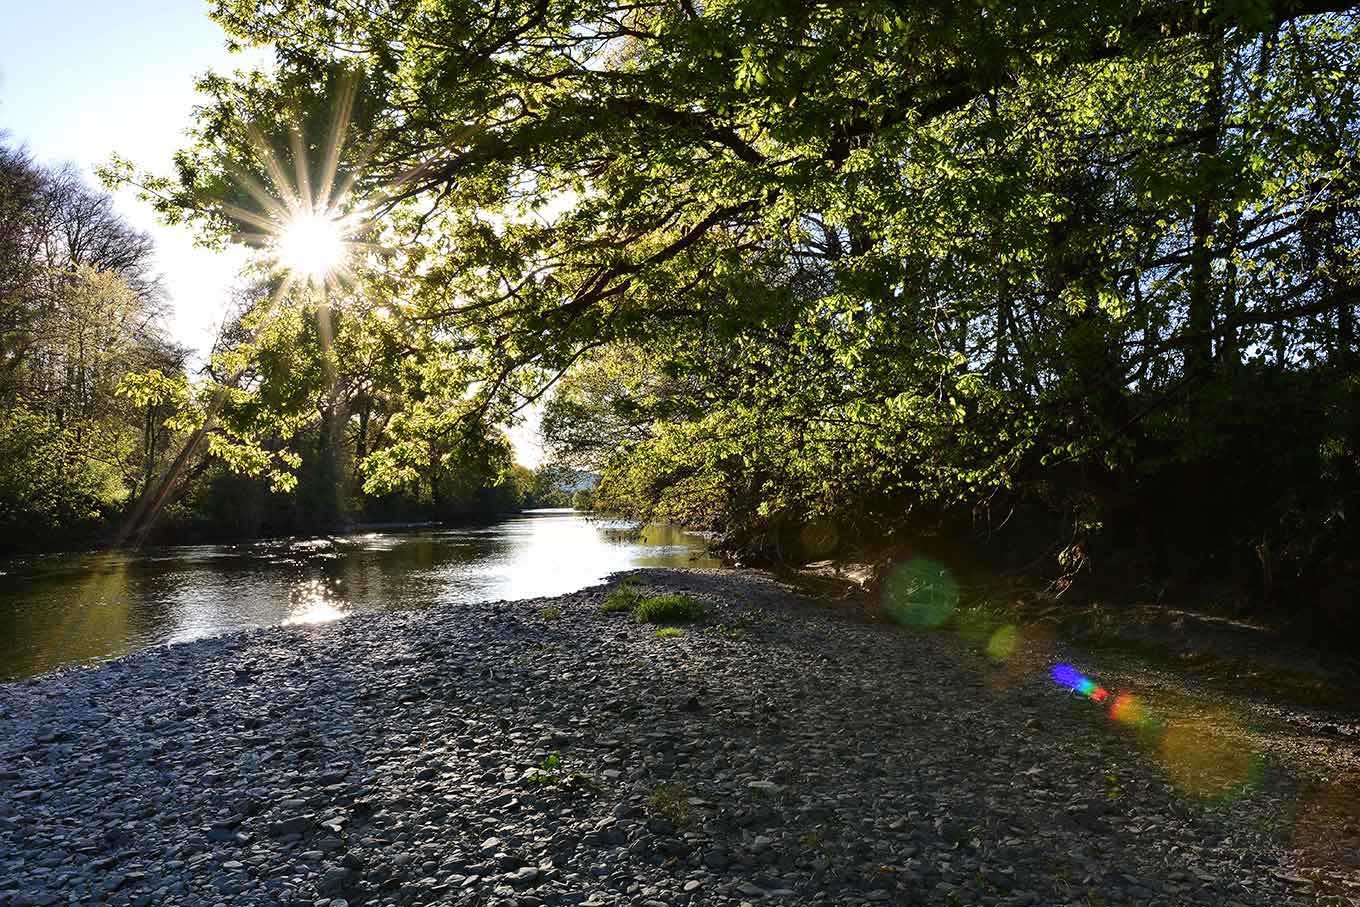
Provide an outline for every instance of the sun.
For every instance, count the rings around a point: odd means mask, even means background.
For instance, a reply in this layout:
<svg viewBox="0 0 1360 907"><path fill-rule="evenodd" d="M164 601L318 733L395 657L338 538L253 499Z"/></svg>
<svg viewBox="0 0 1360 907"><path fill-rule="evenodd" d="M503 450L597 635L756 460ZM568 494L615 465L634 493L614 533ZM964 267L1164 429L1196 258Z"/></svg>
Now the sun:
<svg viewBox="0 0 1360 907"><path fill-rule="evenodd" d="M316 283L322 283L341 266L345 253L343 228L339 220L322 212L300 212L284 224L278 234L275 251L280 263L293 274Z"/></svg>

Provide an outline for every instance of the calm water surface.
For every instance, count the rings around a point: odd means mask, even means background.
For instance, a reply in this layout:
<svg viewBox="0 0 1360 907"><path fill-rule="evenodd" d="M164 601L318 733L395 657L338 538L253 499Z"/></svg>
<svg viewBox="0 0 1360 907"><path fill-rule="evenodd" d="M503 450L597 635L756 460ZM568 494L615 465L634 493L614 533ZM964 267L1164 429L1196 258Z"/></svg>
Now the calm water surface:
<svg viewBox="0 0 1360 907"><path fill-rule="evenodd" d="M534 511L490 525L457 529L383 531L320 539L149 549L139 553L113 552L48 555L0 562L0 680L22 677L70 664L117 656L148 647L261 626L331 620L356 612L427 607L436 604L528 598L564 594L599 582L612 572L646 566L717 566L700 538L671 527L591 521L570 510Z"/></svg>

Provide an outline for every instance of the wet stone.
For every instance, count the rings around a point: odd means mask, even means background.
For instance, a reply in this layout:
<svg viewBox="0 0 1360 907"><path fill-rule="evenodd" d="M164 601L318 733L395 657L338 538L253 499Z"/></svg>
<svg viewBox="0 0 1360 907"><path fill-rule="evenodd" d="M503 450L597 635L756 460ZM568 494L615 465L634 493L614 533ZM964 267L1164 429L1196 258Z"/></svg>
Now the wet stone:
<svg viewBox="0 0 1360 907"><path fill-rule="evenodd" d="M651 590L699 596L710 612L678 645L660 645L651 629L598 614L606 590L597 588L549 600L464 605L364 615L316 626L282 627L142 652L109 664L0 688L0 904L141 903L182 907L269 903L331 907L441 903L541 907L929 904L1030 905L1082 902L1305 907L1311 895L1265 830L1287 810L1287 781L1265 774L1251 796L1220 810L1175 792L1155 758L1045 676L1011 674L944 633L917 633L863 621L803 599L759 574L657 570L638 575ZM549 605L563 611L559 621L539 617Z"/></svg>

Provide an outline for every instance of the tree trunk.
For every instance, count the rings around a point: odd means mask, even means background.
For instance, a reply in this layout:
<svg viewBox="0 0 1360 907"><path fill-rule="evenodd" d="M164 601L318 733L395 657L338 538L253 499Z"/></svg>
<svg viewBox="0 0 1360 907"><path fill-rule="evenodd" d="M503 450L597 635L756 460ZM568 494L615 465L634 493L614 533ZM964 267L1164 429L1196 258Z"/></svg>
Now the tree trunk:
<svg viewBox="0 0 1360 907"><path fill-rule="evenodd" d="M1213 227L1220 184L1217 167L1224 118L1223 69L1223 47L1221 36L1215 44L1208 97L1201 122L1203 133L1196 157L1196 163L1200 185L1192 214L1192 238L1188 330L1196 339L1186 348L1187 372L1203 374L1212 367L1214 355L1212 334L1215 304L1212 271L1213 247Z"/></svg>

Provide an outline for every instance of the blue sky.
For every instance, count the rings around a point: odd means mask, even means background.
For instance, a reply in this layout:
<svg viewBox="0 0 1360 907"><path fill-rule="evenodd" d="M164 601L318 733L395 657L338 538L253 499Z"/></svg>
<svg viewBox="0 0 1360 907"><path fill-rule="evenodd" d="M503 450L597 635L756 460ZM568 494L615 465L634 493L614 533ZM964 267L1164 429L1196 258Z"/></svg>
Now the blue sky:
<svg viewBox="0 0 1360 907"><path fill-rule="evenodd" d="M193 79L210 69L225 70L246 65L248 58L227 54L222 30L207 17L204 0L0 0L0 126L12 142L25 144L39 161L54 164L69 161L89 172L116 152L158 172L168 172L172 152L181 144L194 100ZM156 235L159 269L164 273L175 309L170 328L177 339L199 350L208 348L235 274L243 259L241 253L222 254L194 248L189 231L159 226L149 208L124 191L117 204L127 219Z"/></svg>

